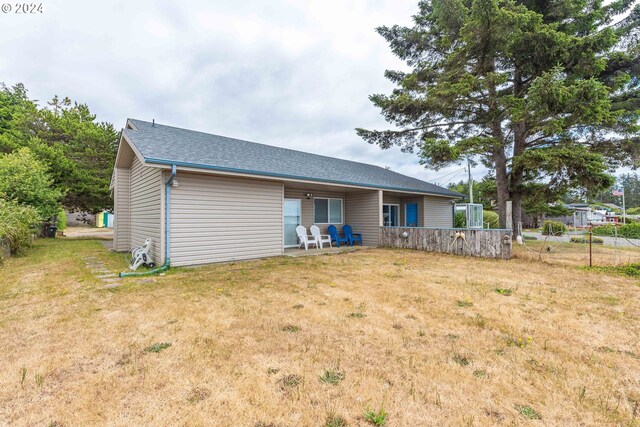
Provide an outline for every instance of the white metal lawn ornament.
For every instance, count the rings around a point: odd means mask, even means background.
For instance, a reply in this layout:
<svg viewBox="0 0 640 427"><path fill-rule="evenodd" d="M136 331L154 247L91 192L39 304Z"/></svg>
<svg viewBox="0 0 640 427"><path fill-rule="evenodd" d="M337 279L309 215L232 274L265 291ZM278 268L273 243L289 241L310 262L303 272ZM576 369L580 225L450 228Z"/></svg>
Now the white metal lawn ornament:
<svg viewBox="0 0 640 427"><path fill-rule="evenodd" d="M463 247L468 246L465 233L461 231L457 231L453 236L453 238L449 244L449 248L448 249L450 250L452 245L453 245L460 239L463 243Z"/></svg>
<svg viewBox="0 0 640 427"><path fill-rule="evenodd" d="M151 238L146 238L142 246L134 248L131 252L132 257L130 261L130 269L135 270L141 265L151 268L155 266L151 257L149 253L151 244L152 242Z"/></svg>

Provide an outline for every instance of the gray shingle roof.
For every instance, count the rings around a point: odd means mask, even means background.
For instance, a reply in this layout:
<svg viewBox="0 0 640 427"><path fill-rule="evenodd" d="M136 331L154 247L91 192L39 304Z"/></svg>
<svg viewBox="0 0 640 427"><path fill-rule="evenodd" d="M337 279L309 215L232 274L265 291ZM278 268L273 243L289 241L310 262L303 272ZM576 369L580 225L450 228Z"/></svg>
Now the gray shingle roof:
<svg viewBox="0 0 640 427"><path fill-rule="evenodd" d="M132 119L128 120L139 130L125 129L124 133L142 155L147 163L166 164L191 167L294 179L302 179L321 182L363 186L375 188L443 195L458 199L462 195L442 187L376 166L241 140L158 124Z"/></svg>

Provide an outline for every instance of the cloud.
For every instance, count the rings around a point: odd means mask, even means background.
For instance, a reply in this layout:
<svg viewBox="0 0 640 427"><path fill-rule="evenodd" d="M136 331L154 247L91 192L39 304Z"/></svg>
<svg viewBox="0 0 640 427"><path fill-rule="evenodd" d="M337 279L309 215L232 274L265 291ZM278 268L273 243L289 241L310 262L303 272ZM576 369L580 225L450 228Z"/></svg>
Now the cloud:
<svg viewBox="0 0 640 427"><path fill-rule="evenodd" d="M24 82L33 98L45 101L57 94L87 103L100 119L121 127L128 116L171 125L390 167L394 170L432 182L461 167L448 168L438 172L426 170L418 164L417 157L394 149L383 151L362 141L354 132L354 127L383 128L388 126L367 98L371 93L389 93L393 86L383 77L384 69L400 69L405 66L393 56L385 42L374 30L379 25L408 24L417 9L417 0L379 1L375 0L309 1L277 0L154 2L51 0L44 3L44 14L29 16L0 15L0 78L8 84ZM485 172L479 169L474 175L479 179Z"/></svg>

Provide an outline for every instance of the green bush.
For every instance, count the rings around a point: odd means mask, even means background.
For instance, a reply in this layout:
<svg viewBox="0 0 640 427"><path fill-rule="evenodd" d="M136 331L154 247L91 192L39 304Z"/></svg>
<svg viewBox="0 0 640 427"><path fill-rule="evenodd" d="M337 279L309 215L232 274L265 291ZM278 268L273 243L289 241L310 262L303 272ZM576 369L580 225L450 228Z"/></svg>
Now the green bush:
<svg viewBox="0 0 640 427"><path fill-rule="evenodd" d="M35 207L39 213L42 220L47 220L56 214L60 209L60 201L63 195L60 190L54 188L53 181L45 165L37 160L31 151L27 148L22 148L9 154L0 155L0 197L7 200L14 200L22 205Z"/></svg>
<svg viewBox="0 0 640 427"><path fill-rule="evenodd" d="M0 239L8 242L11 254L21 254L31 243L32 237L38 230L41 220L40 213L33 207L20 205L13 201L0 199Z"/></svg>
<svg viewBox="0 0 640 427"><path fill-rule="evenodd" d="M463 211L457 211L455 212L454 221L454 228L466 228L466 213Z"/></svg>
<svg viewBox="0 0 640 427"><path fill-rule="evenodd" d="M593 234L601 236L616 236L622 237L640 239L640 224L636 223L632 224L628 224L617 226L614 224L608 224L600 226L593 228Z"/></svg>
<svg viewBox="0 0 640 427"><path fill-rule="evenodd" d="M494 229L499 228L499 217L497 213L492 211L487 210L483 210L483 229L488 222L489 228ZM454 228L466 228L466 211L456 211L454 219Z"/></svg>
<svg viewBox="0 0 640 427"><path fill-rule="evenodd" d="M66 212L61 208L58 213L57 216L57 222L56 226L58 231L64 231L67 227L67 219Z"/></svg>
<svg viewBox="0 0 640 427"><path fill-rule="evenodd" d="M483 223L486 224L488 223L488 228L495 229L500 228L499 219L499 215L495 212L487 210L483 210Z"/></svg>
<svg viewBox="0 0 640 427"><path fill-rule="evenodd" d="M569 239L571 243L589 243L589 239L588 236L573 236ZM595 244L603 244L604 242L605 241L601 238L597 237L592 237L592 243Z"/></svg>
<svg viewBox="0 0 640 427"><path fill-rule="evenodd" d="M567 226L563 223L559 221L549 220L545 220L543 224L543 228L542 233L543 235L547 235L560 236L567 232Z"/></svg>
<svg viewBox="0 0 640 427"><path fill-rule="evenodd" d="M630 215L640 215L640 207L634 207L626 210L626 213Z"/></svg>

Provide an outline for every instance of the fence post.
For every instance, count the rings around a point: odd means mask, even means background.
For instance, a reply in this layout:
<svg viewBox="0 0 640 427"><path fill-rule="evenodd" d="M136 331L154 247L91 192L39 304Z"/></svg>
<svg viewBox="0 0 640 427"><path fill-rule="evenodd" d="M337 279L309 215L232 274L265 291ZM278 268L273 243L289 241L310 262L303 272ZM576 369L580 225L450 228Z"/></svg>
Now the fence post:
<svg viewBox="0 0 640 427"><path fill-rule="evenodd" d="M593 249L591 243L591 242L593 239L593 225L590 225L589 228L589 267L593 267L592 254L593 256Z"/></svg>

